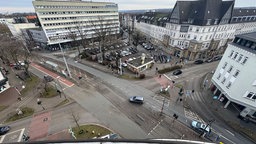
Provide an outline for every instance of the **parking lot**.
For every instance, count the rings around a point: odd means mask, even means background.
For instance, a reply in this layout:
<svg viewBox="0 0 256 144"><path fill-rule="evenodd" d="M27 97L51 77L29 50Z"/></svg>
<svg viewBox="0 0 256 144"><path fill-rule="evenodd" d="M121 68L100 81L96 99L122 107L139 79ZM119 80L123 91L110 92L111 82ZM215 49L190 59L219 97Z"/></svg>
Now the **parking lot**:
<svg viewBox="0 0 256 144"><path fill-rule="evenodd" d="M23 129L15 130L17 131L10 132L6 134L1 136L0 139L0 143L9 143L22 142L23 140L23 136L25 129L24 127Z"/></svg>

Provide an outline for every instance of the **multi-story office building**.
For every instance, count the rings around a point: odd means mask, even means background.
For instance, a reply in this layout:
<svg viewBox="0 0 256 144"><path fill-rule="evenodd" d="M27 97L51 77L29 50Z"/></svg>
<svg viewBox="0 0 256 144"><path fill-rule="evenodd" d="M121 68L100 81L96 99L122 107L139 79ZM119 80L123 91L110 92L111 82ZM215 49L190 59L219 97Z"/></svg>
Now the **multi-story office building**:
<svg viewBox="0 0 256 144"><path fill-rule="evenodd" d="M168 41L168 47L171 51L170 52L176 56L186 58L190 60L201 58L211 57L214 55L224 52L227 44L233 40L235 35L240 34L256 31L256 8L234 8L235 0L198 0L188 1L178 0L175 5L170 14L165 15L151 12L147 13L143 16L137 17L137 21L135 21L135 28L138 30L151 37L158 42Z"/></svg>
<svg viewBox="0 0 256 144"><path fill-rule="evenodd" d="M225 108L232 102L241 105L241 115L244 116L249 115L256 118L256 76L255 72L256 62L256 32L253 33L243 34L236 36L232 43L229 44L212 78L212 82L216 89L214 94L219 96L219 98L226 98L226 103L224 107Z"/></svg>
<svg viewBox="0 0 256 144"><path fill-rule="evenodd" d="M86 37L86 39L97 37L97 33L99 30L107 32L107 35L115 34L119 33L120 23L119 24L118 5L110 2L96 2L77 0L36 0L32 2L35 10L47 39L47 45L55 45L59 43L63 43L64 44L74 40L68 36L71 34L76 35L78 40L81 39L81 36Z"/></svg>

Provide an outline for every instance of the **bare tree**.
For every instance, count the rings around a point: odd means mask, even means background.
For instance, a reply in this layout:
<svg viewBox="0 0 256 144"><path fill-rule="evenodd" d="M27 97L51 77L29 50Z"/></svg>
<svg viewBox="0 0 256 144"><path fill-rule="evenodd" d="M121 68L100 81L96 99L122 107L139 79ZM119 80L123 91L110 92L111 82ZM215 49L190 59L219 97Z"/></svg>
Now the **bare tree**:
<svg viewBox="0 0 256 144"><path fill-rule="evenodd" d="M115 30L114 31L112 30L118 27L116 24L115 24L110 21L112 20L108 20L103 17L104 16L100 16L96 19L94 19L90 20L90 23L94 32L92 37L95 37L99 42L99 48L102 55L102 60L104 60L104 56L105 50L106 45L111 43L111 35L115 34L116 33Z"/></svg>
<svg viewBox="0 0 256 144"><path fill-rule="evenodd" d="M76 125L79 129L80 131L79 119L80 121L80 117L77 112L76 114L72 109L70 113L71 115L71 119Z"/></svg>

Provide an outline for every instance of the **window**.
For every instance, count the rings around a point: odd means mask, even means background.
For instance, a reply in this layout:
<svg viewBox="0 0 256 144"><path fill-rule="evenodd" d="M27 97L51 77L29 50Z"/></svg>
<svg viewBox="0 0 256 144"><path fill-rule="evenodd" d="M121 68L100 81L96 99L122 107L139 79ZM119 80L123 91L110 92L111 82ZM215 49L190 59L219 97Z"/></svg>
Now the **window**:
<svg viewBox="0 0 256 144"><path fill-rule="evenodd" d="M232 83L230 81L227 86L225 87L229 89L230 88Z"/></svg>
<svg viewBox="0 0 256 144"><path fill-rule="evenodd" d="M227 62L225 62L222 68L225 69L227 65Z"/></svg>
<svg viewBox="0 0 256 144"><path fill-rule="evenodd" d="M246 96L246 97L253 100L256 100L256 96L255 93L251 92Z"/></svg>
<svg viewBox="0 0 256 144"><path fill-rule="evenodd" d="M236 77L239 75L240 71L238 69L233 76Z"/></svg>
<svg viewBox="0 0 256 144"><path fill-rule="evenodd" d="M234 53L234 51L232 50L229 56L229 57L233 57L232 56Z"/></svg>
<svg viewBox="0 0 256 144"><path fill-rule="evenodd" d="M233 58L234 59L236 59L238 55L238 52L236 52Z"/></svg>
<svg viewBox="0 0 256 144"><path fill-rule="evenodd" d="M242 60L243 56L241 53L237 61L238 62L240 62Z"/></svg>
<svg viewBox="0 0 256 144"><path fill-rule="evenodd" d="M249 57L245 57L242 63L243 64L245 64L247 62L248 58Z"/></svg>
<svg viewBox="0 0 256 144"><path fill-rule="evenodd" d="M234 66L230 66L229 70L226 72L230 73L232 71L233 67Z"/></svg>
<svg viewBox="0 0 256 144"><path fill-rule="evenodd" d="M226 80L225 76L221 82L223 84L224 84Z"/></svg>
<svg viewBox="0 0 256 144"><path fill-rule="evenodd" d="M219 80L221 76L221 74L219 74L217 78Z"/></svg>

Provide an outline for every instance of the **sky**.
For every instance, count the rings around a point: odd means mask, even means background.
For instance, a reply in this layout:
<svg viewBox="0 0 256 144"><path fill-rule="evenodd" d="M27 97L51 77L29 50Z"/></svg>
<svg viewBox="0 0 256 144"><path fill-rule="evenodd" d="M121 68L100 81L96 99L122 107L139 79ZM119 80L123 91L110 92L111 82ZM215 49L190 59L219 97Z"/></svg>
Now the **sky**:
<svg viewBox="0 0 256 144"><path fill-rule="evenodd" d="M119 10L130 10L145 9L149 9L168 8L173 8L176 2L176 0L92 0L94 1L113 2L117 3L119 6ZM20 12L34 12L34 9L32 5L32 0L0 0L0 13L4 13L9 12L7 13ZM235 5L235 7L256 7L256 0L236 0Z"/></svg>

